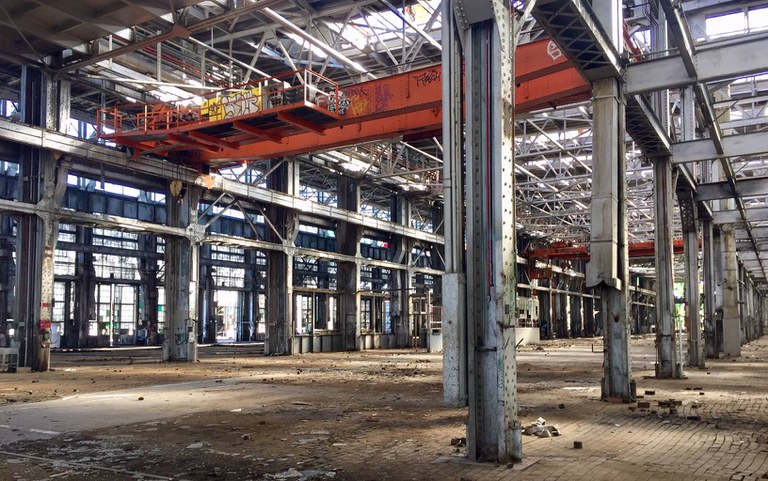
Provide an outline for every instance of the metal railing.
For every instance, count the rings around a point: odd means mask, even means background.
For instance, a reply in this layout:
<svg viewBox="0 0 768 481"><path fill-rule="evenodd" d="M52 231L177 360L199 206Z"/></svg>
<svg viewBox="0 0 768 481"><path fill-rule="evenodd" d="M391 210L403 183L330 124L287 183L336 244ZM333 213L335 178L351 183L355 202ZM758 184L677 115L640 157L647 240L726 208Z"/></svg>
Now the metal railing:
<svg viewBox="0 0 768 481"><path fill-rule="evenodd" d="M297 103L312 104L333 113L339 103L339 87L337 83L322 75L307 69L303 69L271 77L264 78L209 93L204 96L187 99L172 103L135 103L99 109L97 115L97 135L101 138L109 139L125 133L147 133L177 130L192 126L204 126L210 123L231 121L264 113Z"/></svg>

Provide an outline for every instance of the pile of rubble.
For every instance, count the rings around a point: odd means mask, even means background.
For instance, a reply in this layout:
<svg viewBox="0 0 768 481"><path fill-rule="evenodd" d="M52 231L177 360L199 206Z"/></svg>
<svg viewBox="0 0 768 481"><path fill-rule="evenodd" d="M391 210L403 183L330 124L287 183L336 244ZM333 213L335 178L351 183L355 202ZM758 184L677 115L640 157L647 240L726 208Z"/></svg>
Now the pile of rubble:
<svg viewBox="0 0 768 481"><path fill-rule="evenodd" d="M523 431L525 435L536 436L546 438L556 436L560 436L561 434L559 430L556 426L550 425L546 425L546 420L540 417L531 424L525 427Z"/></svg>

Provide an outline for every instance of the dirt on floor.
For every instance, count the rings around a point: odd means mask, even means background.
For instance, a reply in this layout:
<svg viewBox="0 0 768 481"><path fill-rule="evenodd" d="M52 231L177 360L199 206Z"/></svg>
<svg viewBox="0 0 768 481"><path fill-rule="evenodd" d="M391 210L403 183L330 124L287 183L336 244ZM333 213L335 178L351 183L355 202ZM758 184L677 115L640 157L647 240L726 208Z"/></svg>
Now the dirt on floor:
<svg viewBox="0 0 768 481"><path fill-rule="evenodd" d="M256 346L211 346L200 348L200 362L188 364L161 363L157 349L122 349L54 354L50 373L23 372L0 375L0 403L28 403L86 393L196 380L236 379L239 384L270 385L275 391L286 385L306 387L302 394L283 402L260 404L258 398L243 405L221 403L201 412L167 418L160 411L153 421L61 435L45 441L24 441L0 447L0 480L112 480L133 479L200 480L366 480L595 479L617 479L608 468L621 457L623 450L609 456L595 447L626 423L637 423L637 429L663 429L698 422L758 422L766 429L765 407L758 403L724 417L734 399L765 399L768 342L746 346L741 359L712 361L710 371L691 370L689 380L652 380L654 357L652 338L633 339L633 371L642 400L653 401L653 406L613 404L599 401L602 372L602 341L598 339L561 340L520 348L518 357L520 418L525 426L540 417L559 427L561 438L524 437L525 462L517 465L469 464L465 460L466 409L446 408L442 402L442 356L413 350L313 354L284 357L258 356ZM609 470L604 477L587 466L580 475L550 467L540 475L551 456L574 469L573 459L587 459ZM655 470L656 479L736 479L688 475L677 468ZM672 398L680 402L679 410L660 407L655 401ZM581 439L587 444L584 451L574 452L573 441ZM767 443L759 444L757 453L768 453Z"/></svg>

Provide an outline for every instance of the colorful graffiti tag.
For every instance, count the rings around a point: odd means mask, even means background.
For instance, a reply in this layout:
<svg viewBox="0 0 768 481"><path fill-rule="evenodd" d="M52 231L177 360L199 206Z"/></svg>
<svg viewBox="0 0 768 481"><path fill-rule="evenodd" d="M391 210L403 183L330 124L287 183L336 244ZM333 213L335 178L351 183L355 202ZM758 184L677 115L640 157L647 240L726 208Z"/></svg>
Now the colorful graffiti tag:
<svg viewBox="0 0 768 481"><path fill-rule="evenodd" d="M201 106L201 114L203 117L208 116L209 121L223 120L259 112L262 108L262 99L260 87L253 88L235 92L230 92L223 95L218 95L214 98L204 100Z"/></svg>

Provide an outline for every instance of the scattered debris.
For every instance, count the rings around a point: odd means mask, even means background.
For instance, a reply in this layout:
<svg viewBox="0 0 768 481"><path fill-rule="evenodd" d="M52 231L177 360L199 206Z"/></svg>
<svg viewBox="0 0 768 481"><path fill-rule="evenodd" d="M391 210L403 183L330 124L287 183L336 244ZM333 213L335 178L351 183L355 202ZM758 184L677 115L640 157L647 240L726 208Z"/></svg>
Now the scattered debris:
<svg viewBox="0 0 768 481"><path fill-rule="evenodd" d="M574 441L573 444L574 449L582 449L583 447L583 443L580 441Z"/></svg>
<svg viewBox="0 0 768 481"><path fill-rule="evenodd" d="M647 396L650 396L655 395L655 390L645 390L644 394Z"/></svg>
<svg viewBox="0 0 768 481"><path fill-rule="evenodd" d="M539 417L538 419L528 426L525 427L523 432L527 435L534 435L540 437L545 437L560 436L561 434L556 426L546 425L546 419Z"/></svg>
<svg viewBox="0 0 768 481"><path fill-rule="evenodd" d="M640 409L650 409L650 402L648 401L639 401L637 404L637 408Z"/></svg>
<svg viewBox="0 0 768 481"><path fill-rule="evenodd" d="M452 438L450 444L452 446L461 447L465 447L466 445L466 437L461 437L457 438Z"/></svg>
<svg viewBox="0 0 768 481"><path fill-rule="evenodd" d="M204 446L202 442L195 442L197 443L193 443L186 446L186 449L199 449L203 447Z"/></svg>
<svg viewBox="0 0 768 481"><path fill-rule="evenodd" d="M306 481L313 480L334 479L336 475L336 471L328 471L308 470L300 471L290 467L287 471L275 474L266 474L264 479L275 480L289 480Z"/></svg>
<svg viewBox="0 0 768 481"><path fill-rule="evenodd" d="M138 401L143 401L144 399L143 395L142 397L141 395L139 398L138 396Z"/></svg>

